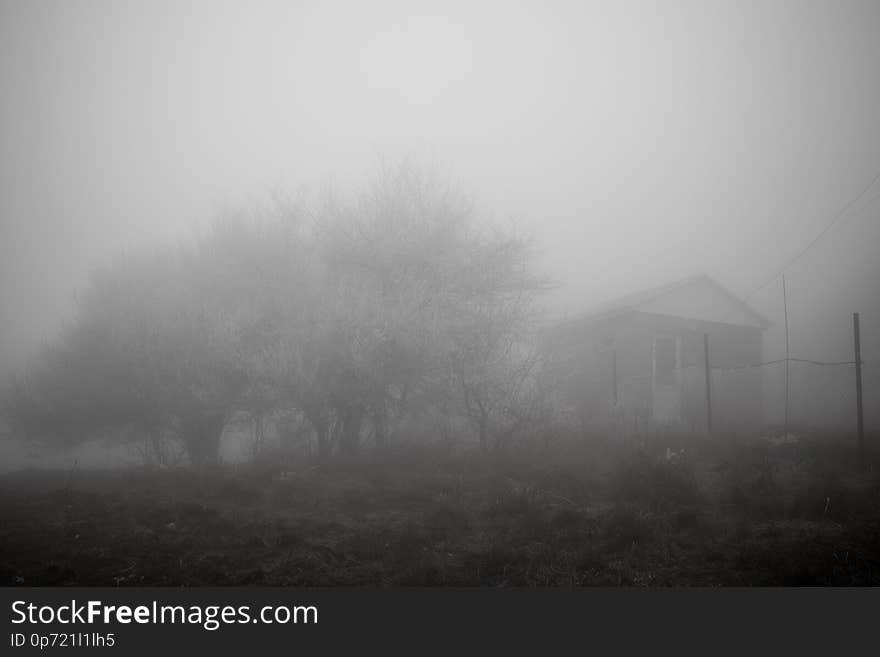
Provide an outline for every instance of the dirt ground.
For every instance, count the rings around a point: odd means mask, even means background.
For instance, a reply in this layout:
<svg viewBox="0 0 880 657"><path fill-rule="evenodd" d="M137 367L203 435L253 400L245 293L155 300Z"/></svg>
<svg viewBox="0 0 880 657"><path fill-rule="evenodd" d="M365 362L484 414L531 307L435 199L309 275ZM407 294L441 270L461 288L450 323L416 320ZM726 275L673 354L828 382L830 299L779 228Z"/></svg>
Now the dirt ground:
<svg viewBox="0 0 880 657"><path fill-rule="evenodd" d="M399 448L373 460L327 468L262 466L197 473L186 470L19 471L0 476L0 585L186 585L555 586L880 585L880 458L858 464L851 446L828 440L787 445L705 440L636 448L607 443L583 445L490 458L426 448Z"/></svg>

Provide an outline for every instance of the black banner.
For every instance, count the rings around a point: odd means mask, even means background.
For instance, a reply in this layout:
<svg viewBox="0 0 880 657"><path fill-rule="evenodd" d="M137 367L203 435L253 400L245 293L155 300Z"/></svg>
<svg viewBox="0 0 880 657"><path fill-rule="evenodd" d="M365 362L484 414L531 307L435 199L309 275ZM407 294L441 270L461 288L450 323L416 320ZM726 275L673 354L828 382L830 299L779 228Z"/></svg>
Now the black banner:
<svg viewBox="0 0 880 657"><path fill-rule="evenodd" d="M705 589L637 590L633 589L541 590L440 589L130 588L6 588L2 590L4 627L3 654L32 654L72 650L118 654L156 654L160 651L236 654L251 650L315 651L328 655L346 649L414 654L437 649L471 652L481 646L492 646L492 655L511 648L551 654L576 649L579 653L649 650L714 652L719 649L779 649L790 655L793 649L830 650L832 655L869 639L880 596L880 589Z"/></svg>

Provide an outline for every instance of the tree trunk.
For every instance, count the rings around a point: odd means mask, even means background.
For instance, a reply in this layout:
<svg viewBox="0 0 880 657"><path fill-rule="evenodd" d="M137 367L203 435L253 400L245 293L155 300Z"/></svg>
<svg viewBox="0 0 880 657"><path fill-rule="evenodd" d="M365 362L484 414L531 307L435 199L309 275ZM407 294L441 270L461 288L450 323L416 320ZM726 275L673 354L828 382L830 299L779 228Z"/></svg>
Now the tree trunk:
<svg viewBox="0 0 880 657"><path fill-rule="evenodd" d="M493 451L498 452L502 451L505 447L507 442L507 434L504 432L496 432L495 440L493 446Z"/></svg>
<svg viewBox="0 0 880 657"><path fill-rule="evenodd" d="M373 412L372 418L374 433L375 447L379 450L384 449L387 445L388 440L386 418L386 413L384 403L380 403Z"/></svg>
<svg viewBox="0 0 880 657"><path fill-rule="evenodd" d="M311 424L316 434L317 450L317 460L320 465L326 464L330 459L332 447L329 434L329 424L321 411L315 408L306 408L304 411L305 416Z"/></svg>
<svg viewBox="0 0 880 657"><path fill-rule="evenodd" d="M195 412L181 419L182 438L184 442L191 465L200 468L214 466L219 463L219 456L220 440L225 423L225 418L222 413L212 412Z"/></svg>
<svg viewBox="0 0 880 657"><path fill-rule="evenodd" d="M332 446L329 435L329 428L326 423L322 423L316 427L317 447L318 462L323 465L330 461Z"/></svg>
<svg viewBox="0 0 880 657"><path fill-rule="evenodd" d="M254 427L253 431L254 435L253 455L255 462L258 458L263 448L265 429L264 418L262 414L258 414L253 417Z"/></svg>
<svg viewBox="0 0 880 657"><path fill-rule="evenodd" d="M340 437L340 453L348 457L357 457L359 450L359 443L360 431L365 413L364 409L359 405L354 405L346 409L341 416L342 422Z"/></svg>
<svg viewBox="0 0 880 657"><path fill-rule="evenodd" d="M489 435L488 418L484 416L479 419L479 437L481 452L485 455L487 455L489 451Z"/></svg>

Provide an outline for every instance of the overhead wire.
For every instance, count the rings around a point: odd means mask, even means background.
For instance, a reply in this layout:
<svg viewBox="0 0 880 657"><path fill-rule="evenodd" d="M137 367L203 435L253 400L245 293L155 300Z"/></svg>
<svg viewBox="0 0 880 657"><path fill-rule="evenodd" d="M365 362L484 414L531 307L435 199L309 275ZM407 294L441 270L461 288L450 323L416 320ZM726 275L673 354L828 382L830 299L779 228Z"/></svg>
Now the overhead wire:
<svg viewBox="0 0 880 657"><path fill-rule="evenodd" d="M845 218L850 209L854 207L876 184L880 178L880 171L878 171L867 185L854 197L841 207L831 220L809 243L792 257L769 278L749 293L743 300L747 301L778 278L823 238L831 229ZM880 194L871 197L865 205L865 208L880 198Z"/></svg>

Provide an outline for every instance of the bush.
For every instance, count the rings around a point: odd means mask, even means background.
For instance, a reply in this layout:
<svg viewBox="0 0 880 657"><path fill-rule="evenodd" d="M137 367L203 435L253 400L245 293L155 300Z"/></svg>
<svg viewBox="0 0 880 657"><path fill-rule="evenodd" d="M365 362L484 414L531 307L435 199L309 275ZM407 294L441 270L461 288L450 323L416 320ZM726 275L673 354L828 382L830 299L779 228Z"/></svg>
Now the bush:
<svg viewBox="0 0 880 657"><path fill-rule="evenodd" d="M613 469L610 480L611 497L624 501L641 503L656 511L696 505L700 502L702 496L691 465L685 461L669 463L653 459L646 455L639 454L626 457Z"/></svg>

